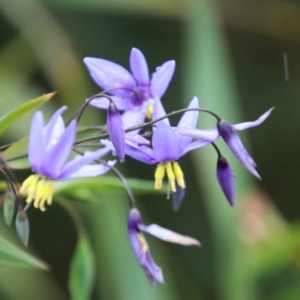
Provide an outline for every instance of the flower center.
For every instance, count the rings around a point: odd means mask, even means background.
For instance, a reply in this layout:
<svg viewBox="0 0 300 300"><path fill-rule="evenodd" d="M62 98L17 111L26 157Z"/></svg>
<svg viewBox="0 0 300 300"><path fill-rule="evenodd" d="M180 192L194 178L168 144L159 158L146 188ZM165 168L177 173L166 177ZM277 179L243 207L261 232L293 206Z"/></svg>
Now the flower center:
<svg viewBox="0 0 300 300"><path fill-rule="evenodd" d="M158 164L155 173L154 178L155 176L155 189L159 189L162 187L162 183L166 172L169 181L172 192L176 192L176 187L175 180L179 186L182 188L185 188L184 176L182 171L178 163L169 161L162 163Z"/></svg>
<svg viewBox="0 0 300 300"><path fill-rule="evenodd" d="M21 195L27 196L26 203L30 203L34 202L34 208L39 208L42 212L46 211L45 204L51 205L53 197L53 183L46 178L39 175L31 175L24 181L19 191Z"/></svg>

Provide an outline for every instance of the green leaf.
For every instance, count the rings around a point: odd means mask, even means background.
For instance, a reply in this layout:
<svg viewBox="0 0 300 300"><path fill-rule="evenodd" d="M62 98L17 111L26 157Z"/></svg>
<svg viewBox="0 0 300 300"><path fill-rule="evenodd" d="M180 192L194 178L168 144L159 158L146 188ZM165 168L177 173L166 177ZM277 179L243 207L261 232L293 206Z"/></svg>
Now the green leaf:
<svg viewBox="0 0 300 300"><path fill-rule="evenodd" d="M53 92L31 100L25 102L18 106L14 109L8 113L0 117L0 134L1 134L10 126L17 121L23 116L31 111L35 109L40 105L47 101L51 98L57 93Z"/></svg>
<svg viewBox="0 0 300 300"><path fill-rule="evenodd" d="M27 253L25 251L18 248L17 247L6 240L4 238L0 237L0 264L15 266L27 268L34 268L48 270L48 268L47 264Z"/></svg>
<svg viewBox="0 0 300 300"><path fill-rule="evenodd" d="M90 244L88 240L85 236L81 236L78 241L74 255L71 262L69 281L69 287L71 295L71 300L83 300L90 299L95 277L95 263L93 253Z"/></svg>
<svg viewBox="0 0 300 300"><path fill-rule="evenodd" d="M17 158L17 156L21 156L27 153L29 137L28 139L28 135L27 137L21 139L8 148L4 151L2 153L2 157L7 160L7 164L13 169L26 169L30 167L28 161L27 155L24 157Z"/></svg>
<svg viewBox="0 0 300 300"><path fill-rule="evenodd" d="M114 195L122 193L123 194L125 193L125 189L123 185L119 179L115 177L111 176L100 176L91 178L77 179L60 182L55 182L54 189L54 193L70 198L74 198L82 201L86 201L90 202L94 200L95 201L99 199L99 195L104 194ZM167 190L165 186L159 190L155 190L153 181L140 180L132 179L127 180L129 186L134 194L138 194L161 193L165 194Z"/></svg>

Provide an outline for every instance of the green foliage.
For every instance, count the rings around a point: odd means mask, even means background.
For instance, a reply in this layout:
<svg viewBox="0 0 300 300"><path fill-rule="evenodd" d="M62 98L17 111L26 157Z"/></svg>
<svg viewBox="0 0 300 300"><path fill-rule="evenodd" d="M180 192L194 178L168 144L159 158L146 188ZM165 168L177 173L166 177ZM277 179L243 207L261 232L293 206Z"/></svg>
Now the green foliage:
<svg viewBox="0 0 300 300"><path fill-rule="evenodd" d="M71 300L86 300L90 299L94 281L95 281L95 266L94 255L89 241L86 236L79 236L76 247L75 252L72 259L71 264L69 275L69 288L71 295Z"/></svg>
<svg viewBox="0 0 300 300"><path fill-rule="evenodd" d="M0 117L0 135L8 128L26 114L36 109L36 108L50 99L57 93L53 92L25 102L21 104L15 108L11 111L5 114Z"/></svg>
<svg viewBox="0 0 300 300"><path fill-rule="evenodd" d="M42 269L46 270L49 268L48 267L45 263L15 246L6 240L4 238L0 237L0 263L4 265L12 266L16 266L25 268L29 268Z"/></svg>

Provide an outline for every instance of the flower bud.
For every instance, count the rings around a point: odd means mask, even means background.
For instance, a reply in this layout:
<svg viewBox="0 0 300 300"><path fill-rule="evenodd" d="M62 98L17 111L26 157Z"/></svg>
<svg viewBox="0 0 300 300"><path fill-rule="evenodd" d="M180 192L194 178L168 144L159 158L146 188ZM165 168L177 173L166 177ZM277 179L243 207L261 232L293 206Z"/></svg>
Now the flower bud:
<svg viewBox="0 0 300 300"><path fill-rule="evenodd" d="M15 200L13 195L11 192L7 192L5 196L3 207L3 212L4 220L7 226L11 226L12 221L15 211Z"/></svg>
<svg viewBox="0 0 300 300"><path fill-rule="evenodd" d="M21 241L25 247L27 247L29 238L29 231L30 233L29 224L29 219L28 219L26 211L22 210L18 210L15 223L18 236Z"/></svg>
<svg viewBox="0 0 300 300"><path fill-rule="evenodd" d="M218 158L217 165L217 177L222 190L230 204L232 207L235 203L235 188L234 175L232 170L230 166L225 158L221 156L221 157Z"/></svg>
<svg viewBox="0 0 300 300"><path fill-rule="evenodd" d="M120 162L124 162L125 154L125 136L124 125L120 114L116 106L113 102L110 102L107 112L107 126L110 139L115 149L116 153L119 158Z"/></svg>

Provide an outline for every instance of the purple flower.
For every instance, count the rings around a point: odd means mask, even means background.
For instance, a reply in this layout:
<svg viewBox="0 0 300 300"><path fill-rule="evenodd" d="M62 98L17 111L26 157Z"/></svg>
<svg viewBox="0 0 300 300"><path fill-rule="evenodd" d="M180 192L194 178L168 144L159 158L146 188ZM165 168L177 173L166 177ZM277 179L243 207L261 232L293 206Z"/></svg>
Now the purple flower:
<svg viewBox="0 0 300 300"><path fill-rule="evenodd" d="M235 188L234 175L232 170L226 159L222 156L218 158L217 165L217 178L222 190L230 204L232 207L235 203Z"/></svg>
<svg viewBox="0 0 300 300"><path fill-rule="evenodd" d="M113 62L104 59L88 57L84 58L84 62L91 76L97 85L105 90L109 90L113 100L119 110L129 111L138 113L141 111L149 117L153 114L153 118L157 118L157 111L162 108L160 99L165 92L174 73L175 65L175 61L167 61L161 66L157 68L150 79L147 63L145 58L141 51L136 48L132 48L130 55L130 63L131 73L121 66ZM97 97L89 103L97 108L107 109L108 105L108 100L103 97Z"/></svg>
<svg viewBox="0 0 300 300"><path fill-rule="evenodd" d="M166 122L159 122L153 134L152 143L152 148L146 145L130 145L126 144L125 149L125 153L133 158L148 164L158 164L155 174L155 189L161 189L163 179L166 172L171 188L171 192L176 192L176 183L180 188L185 188L183 173L177 161L189 151L202 147L212 142L219 135L217 134L210 136L205 136L203 139L198 137L197 141L193 142L191 137L184 135L185 131L196 127L198 116L198 111L189 111L184 113L176 128L172 128ZM198 108L198 99L195 97L191 102L188 108Z"/></svg>
<svg viewBox="0 0 300 300"><path fill-rule="evenodd" d="M125 136L124 125L121 116L114 103L112 101L109 105L107 113L107 126L110 139L112 142L116 151L117 155L119 158L120 162L124 162L125 154Z"/></svg>
<svg viewBox="0 0 300 300"><path fill-rule="evenodd" d="M115 161L110 161L106 164L98 164L90 165L88 164L108 153L110 149L104 148L93 152L87 151L82 155L78 155L68 163L67 160L72 150L76 135L76 122L72 121L66 129L61 114L68 108L64 106L57 111L52 117L45 127L42 113L39 111L35 113L32 120L29 141L28 155L29 163L37 175L32 175L26 179L20 189L20 193L28 196L26 202L30 203L34 200L34 206L44 211L45 209L45 203L51 204L53 195L53 188L51 180L55 180L60 181L75 178L96 176L107 172L115 163Z"/></svg>
<svg viewBox="0 0 300 300"><path fill-rule="evenodd" d="M136 258L138 262L143 269L153 289L155 288L156 281L164 284L164 280L161 268L156 265L151 256L150 249L147 242L142 233L142 232L146 232L158 238L168 242L175 243L187 246L195 245L200 246L200 242L193 238L186 236L184 236L159 226L155 224L152 224L147 226L142 223L141 217L139 211L135 208L131 208L128 219L128 228L131 245Z"/></svg>
<svg viewBox="0 0 300 300"><path fill-rule="evenodd" d="M224 120L217 123L217 129L220 135L226 143L228 147L229 147L231 151L244 167L251 173L258 178L261 179L255 168L256 168L256 164L245 148L241 141L239 137L233 130L243 130L257 126L264 122L270 114L274 108L271 108L256 120L251 122L247 122L236 124L231 124Z"/></svg>

